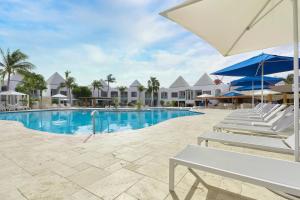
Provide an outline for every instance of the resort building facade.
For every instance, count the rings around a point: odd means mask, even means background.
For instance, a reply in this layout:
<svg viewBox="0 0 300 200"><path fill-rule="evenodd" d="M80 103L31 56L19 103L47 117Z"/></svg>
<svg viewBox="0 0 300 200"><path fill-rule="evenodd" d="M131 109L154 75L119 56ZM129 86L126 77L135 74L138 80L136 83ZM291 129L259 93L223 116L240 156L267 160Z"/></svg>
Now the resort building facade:
<svg viewBox="0 0 300 200"><path fill-rule="evenodd" d="M208 94L214 96L219 96L229 91L229 86L223 83L217 84L212 80L207 73L204 73L193 86L189 85L187 81L180 75L168 88L162 87L153 95L153 105L158 106L169 104L174 104L178 106L191 106L198 105L199 103L196 98L198 96L204 94ZM103 87L99 92L99 96L97 89L95 90L90 86L94 98L99 97L98 102L102 101L100 97L107 98L117 98L121 105L135 104L136 102L141 101L142 104L150 106L152 100L151 93L146 90L140 93L138 88L142 85L138 80L133 81L125 90L121 90L117 88L110 87L109 90L105 81L101 80Z"/></svg>
<svg viewBox="0 0 300 200"><path fill-rule="evenodd" d="M95 100L97 105L105 105L105 101L117 99L120 105L133 105L139 101L145 105L163 106L161 105L191 106L198 105L196 97L203 94L208 94L214 96L218 96L225 93L229 90L229 85L222 83L216 84L210 76L205 72L194 85L190 85L181 75L167 88L163 87L153 94L153 104L152 101L152 94L146 90L139 92L139 88L142 84L137 80L133 81L128 87L123 87L123 89L116 87L108 87L107 82L101 79L102 88L98 90L99 89L89 86L92 93L92 96ZM68 96L66 88L60 88L61 83L65 83L65 79L58 73L56 72L47 79L47 89L43 91L43 97L50 100L52 96L59 93ZM9 90L16 90L17 85L21 83L23 78L22 75L16 74L11 77L10 87ZM1 87L2 91L7 88ZM4 87L7 82L4 80Z"/></svg>

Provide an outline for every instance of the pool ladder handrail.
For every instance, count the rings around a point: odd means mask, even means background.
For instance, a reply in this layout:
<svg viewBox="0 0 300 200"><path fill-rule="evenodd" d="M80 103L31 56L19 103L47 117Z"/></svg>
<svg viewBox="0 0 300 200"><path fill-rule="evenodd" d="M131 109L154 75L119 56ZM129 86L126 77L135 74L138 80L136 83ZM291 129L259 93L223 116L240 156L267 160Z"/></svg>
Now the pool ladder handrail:
<svg viewBox="0 0 300 200"><path fill-rule="evenodd" d="M92 118L92 122L93 130L93 134L96 134L96 125L95 118L95 114L98 113L98 110L94 110L94 112L93 110L91 114Z"/></svg>

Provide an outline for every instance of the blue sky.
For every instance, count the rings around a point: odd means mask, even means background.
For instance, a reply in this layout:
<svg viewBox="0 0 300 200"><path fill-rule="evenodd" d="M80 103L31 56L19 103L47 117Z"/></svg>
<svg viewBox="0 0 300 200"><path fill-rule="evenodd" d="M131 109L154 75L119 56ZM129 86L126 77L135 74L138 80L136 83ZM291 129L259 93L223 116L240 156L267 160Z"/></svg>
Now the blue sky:
<svg viewBox="0 0 300 200"><path fill-rule="evenodd" d="M182 75L190 84L194 84L199 77L205 72L209 73L233 63L262 52L260 51L224 58L212 47L196 36L170 21L162 17L158 13L183 1L180 0L170 0L166 1L158 0L67 0L60 1L53 0L1 0L0 9L0 48L20 49L30 56L30 61L37 66L36 71L43 74L47 78L56 71L62 74L69 69L79 84L89 84L94 80L102 78L111 73L116 77L117 81L116 85L127 85L136 79L145 84L150 76L156 76L160 81L162 86L168 87L177 76ZM293 49L289 46L264 50L264 52L285 55L291 55Z"/></svg>

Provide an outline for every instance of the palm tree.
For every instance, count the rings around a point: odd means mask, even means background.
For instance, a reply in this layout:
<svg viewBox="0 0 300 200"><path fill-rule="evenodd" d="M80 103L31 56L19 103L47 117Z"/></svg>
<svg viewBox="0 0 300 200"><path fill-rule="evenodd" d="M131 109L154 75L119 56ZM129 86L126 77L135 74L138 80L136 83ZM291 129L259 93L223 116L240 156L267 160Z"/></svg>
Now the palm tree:
<svg viewBox="0 0 300 200"><path fill-rule="evenodd" d="M153 98L154 100L154 93L158 92L160 85L159 81L154 77L150 77L150 79L148 81L148 90L151 94L151 106L154 106L153 102L154 104Z"/></svg>
<svg viewBox="0 0 300 200"><path fill-rule="evenodd" d="M100 95L99 91L100 93L100 89L104 88L103 87L102 83L100 83L102 82L98 80L94 80L92 83L93 88L93 92L94 92L96 88L98 92L98 98Z"/></svg>
<svg viewBox="0 0 300 200"><path fill-rule="evenodd" d="M68 75L72 72L67 70L65 73L65 82L61 83L59 87L59 88L63 88L63 87L67 88L68 92L68 95L70 104L72 104L71 90L75 87L77 86L75 82L75 78Z"/></svg>
<svg viewBox="0 0 300 200"><path fill-rule="evenodd" d="M146 89L143 85L139 85L138 87L139 95L139 101L141 101L141 98L140 100L141 96L141 93Z"/></svg>
<svg viewBox="0 0 300 200"><path fill-rule="evenodd" d="M110 86L109 88L110 83L112 83L116 82L116 79L112 76L114 75L111 74L107 75L107 79L104 81L107 81L108 88L107 89L107 95L109 92Z"/></svg>
<svg viewBox="0 0 300 200"><path fill-rule="evenodd" d="M47 84L44 78L41 74L34 74L33 76L35 77L33 77L35 80L35 89L39 91L40 96L40 100L41 104L40 105L40 109L42 106L42 101L43 91L47 89Z"/></svg>
<svg viewBox="0 0 300 200"><path fill-rule="evenodd" d="M32 63L26 61L28 58L28 56L20 51L19 49L11 53L9 49L7 50L6 54L4 53L2 49L0 49L0 52L2 56L2 62L0 62L0 67L3 67L0 72L3 79L6 75L7 77L7 88L9 91L10 81L11 75L17 73L23 74L30 71L31 70L35 67Z"/></svg>
<svg viewBox="0 0 300 200"><path fill-rule="evenodd" d="M122 95L127 89L127 87L125 86L119 86L118 89L120 93L120 99L122 103Z"/></svg>
<svg viewBox="0 0 300 200"><path fill-rule="evenodd" d="M116 82L116 79L114 78L112 74L108 74L110 75L107 75L107 79L104 81L107 81L107 86L108 84L107 91L107 98L109 96L109 92L110 86L109 88L110 83L112 83ZM110 106L110 100L109 102L109 108Z"/></svg>

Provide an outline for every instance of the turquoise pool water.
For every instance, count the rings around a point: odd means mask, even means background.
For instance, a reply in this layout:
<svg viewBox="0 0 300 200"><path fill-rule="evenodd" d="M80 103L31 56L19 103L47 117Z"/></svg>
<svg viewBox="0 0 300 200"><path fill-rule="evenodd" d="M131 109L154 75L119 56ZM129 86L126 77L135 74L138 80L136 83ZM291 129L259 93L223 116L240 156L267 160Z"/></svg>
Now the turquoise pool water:
<svg viewBox="0 0 300 200"><path fill-rule="evenodd" d="M25 127L36 130L59 134L92 134L92 119L91 114L92 110L62 110L60 111L44 111L28 112L6 113L0 113L0 120L14 120L23 123ZM151 126L166 120L178 117L195 115L199 115L199 113L181 110L174 110L158 109L160 110L139 111L141 112L129 111L122 111L118 112L108 111L99 111L96 115L96 133L103 133L118 132L120 131L140 129L146 127Z"/></svg>

